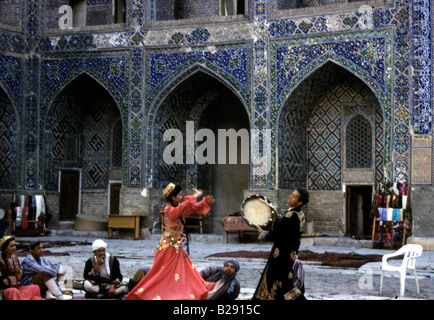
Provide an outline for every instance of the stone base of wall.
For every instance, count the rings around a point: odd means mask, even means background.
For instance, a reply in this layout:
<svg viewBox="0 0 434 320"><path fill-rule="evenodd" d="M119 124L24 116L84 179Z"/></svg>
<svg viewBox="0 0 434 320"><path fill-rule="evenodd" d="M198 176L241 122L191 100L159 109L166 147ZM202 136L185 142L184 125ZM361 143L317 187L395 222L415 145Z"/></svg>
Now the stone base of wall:
<svg viewBox="0 0 434 320"><path fill-rule="evenodd" d="M411 192L412 224L413 222L412 231L412 236L417 237L434 237L434 187L412 187Z"/></svg>
<svg viewBox="0 0 434 320"><path fill-rule="evenodd" d="M409 237L407 240L407 244L420 244L423 248L424 251L434 251L434 237Z"/></svg>

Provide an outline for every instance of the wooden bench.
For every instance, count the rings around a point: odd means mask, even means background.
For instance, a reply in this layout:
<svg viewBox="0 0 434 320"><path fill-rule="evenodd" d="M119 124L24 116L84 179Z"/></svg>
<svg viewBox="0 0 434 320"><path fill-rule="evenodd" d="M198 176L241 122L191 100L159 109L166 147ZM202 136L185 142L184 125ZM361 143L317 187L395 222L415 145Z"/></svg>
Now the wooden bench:
<svg viewBox="0 0 434 320"><path fill-rule="evenodd" d="M108 238L111 239L112 237L112 229L115 228L121 228L134 229L134 239L137 240L139 239L139 237L140 215L108 215Z"/></svg>
<svg viewBox="0 0 434 320"><path fill-rule="evenodd" d="M240 241L243 234L258 234L257 229L247 224L241 216L225 216L222 221L222 225L224 230L226 233L226 243L228 243L228 235L231 233L237 233Z"/></svg>

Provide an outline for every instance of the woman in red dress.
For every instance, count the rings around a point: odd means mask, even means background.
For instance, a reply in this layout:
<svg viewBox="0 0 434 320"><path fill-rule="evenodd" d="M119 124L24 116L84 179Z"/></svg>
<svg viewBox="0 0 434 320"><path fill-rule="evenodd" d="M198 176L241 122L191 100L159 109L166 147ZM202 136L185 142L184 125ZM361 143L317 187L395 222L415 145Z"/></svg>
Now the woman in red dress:
<svg viewBox="0 0 434 320"><path fill-rule="evenodd" d="M131 300L206 300L208 292L212 290L215 284L211 282L204 281L195 266L182 248L182 243L185 239L184 228L181 220L195 212L204 215L208 213L210 209L210 205L215 202L212 196L204 197L201 201L197 202L197 198L201 196L202 192L194 189L194 195L186 196L182 203L182 188L178 185L170 183L162 193L168 202L165 208L165 219L164 217L165 230L158 247L154 252L156 256L152 267L143 279L128 293L126 297Z"/></svg>
<svg viewBox="0 0 434 320"><path fill-rule="evenodd" d="M18 258L15 254L16 250L16 242L14 238L10 236L7 236L0 240L1 253L0 262L0 293L4 300L41 300L41 298L39 286L35 285L24 286L20 286L20 281L23 275L23 270L20 265Z"/></svg>

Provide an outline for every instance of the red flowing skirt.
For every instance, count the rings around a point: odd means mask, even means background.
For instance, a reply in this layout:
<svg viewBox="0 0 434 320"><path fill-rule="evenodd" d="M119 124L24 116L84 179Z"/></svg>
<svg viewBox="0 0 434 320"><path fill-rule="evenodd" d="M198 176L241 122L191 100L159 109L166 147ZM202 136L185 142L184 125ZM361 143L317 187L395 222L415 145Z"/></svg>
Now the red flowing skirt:
<svg viewBox="0 0 434 320"><path fill-rule="evenodd" d="M152 267L145 277L136 285L134 289L125 296L131 300L204 300L208 297L208 292L214 288L215 283L205 281L200 275L195 266L182 248L176 248L172 245L158 252L156 256Z"/></svg>
<svg viewBox="0 0 434 320"><path fill-rule="evenodd" d="M5 289L3 293L3 298L6 300L41 300L40 290L39 286L35 285L31 285L27 286L21 286L17 288L13 287Z"/></svg>

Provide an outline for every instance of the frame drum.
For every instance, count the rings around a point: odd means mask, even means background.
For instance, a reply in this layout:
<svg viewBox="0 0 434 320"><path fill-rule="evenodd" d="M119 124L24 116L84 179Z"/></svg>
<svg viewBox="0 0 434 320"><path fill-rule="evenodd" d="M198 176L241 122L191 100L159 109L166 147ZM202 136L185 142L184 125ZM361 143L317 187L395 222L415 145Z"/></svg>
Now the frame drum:
<svg viewBox="0 0 434 320"><path fill-rule="evenodd" d="M241 212L242 216L246 223L254 227L258 226L263 229L267 229L271 226L275 219L277 215L276 209L272 205L272 204L266 197L259 195L252 195L244 200L241 206Z"/></svg>

